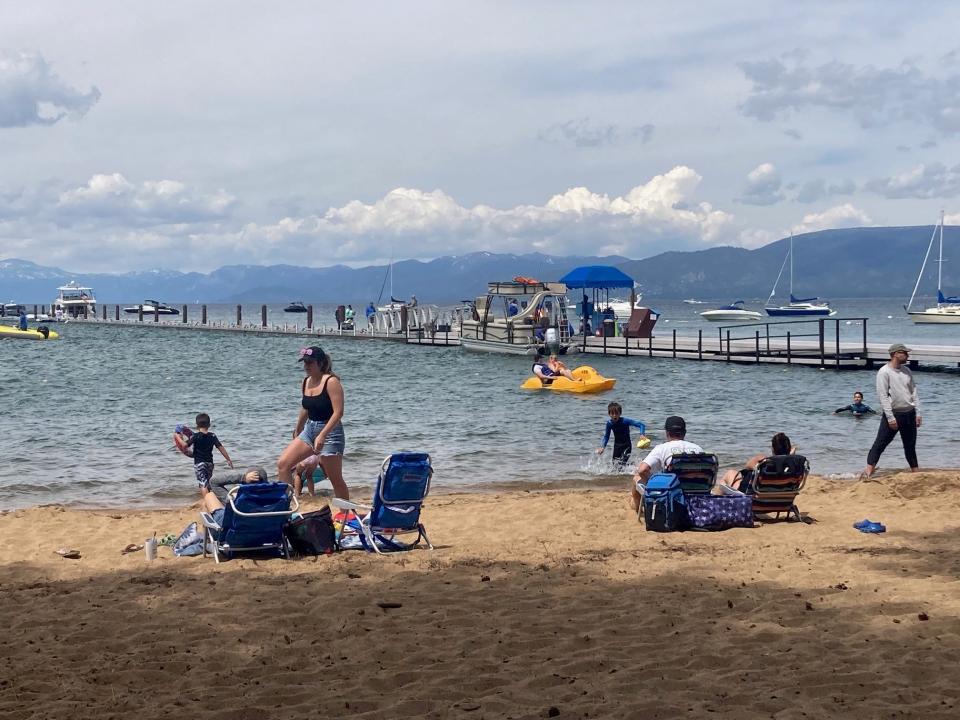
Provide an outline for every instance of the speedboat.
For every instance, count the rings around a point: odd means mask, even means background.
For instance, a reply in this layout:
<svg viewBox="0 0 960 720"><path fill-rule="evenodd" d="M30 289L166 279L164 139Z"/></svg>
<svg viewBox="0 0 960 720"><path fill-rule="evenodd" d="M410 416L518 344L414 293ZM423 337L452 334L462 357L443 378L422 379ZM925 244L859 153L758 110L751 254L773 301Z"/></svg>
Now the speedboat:
<svg viewBox="0 0 960 720"><path fill-rule="evenodd" d="M747 322L763 318L761 313L745 309L743 300L737 300L730 304L715 309L702 312L700 316L709 321L740 322Z"/></svg>
<svg viewBox="0 0 960 720"><path fill-rule="evenodd" d="M293 313L307 313L308 309L303 302L299 301L292 302L284 308L284 312Z"/></svg>
<svg viewBox="0 0 960 720"><path fill-rule="evenodd" d="M705 304L705 301L701 301L693 298L688 298L690 299L685 299L682 301L686 304L696 305L701 304Z"/></svg>
<svg viewBox="0 0 960 720"><path fill-rule="evenodd" d="M18 317L21 311L26 309L23 305L13 302L6 303L0 306L0 316Z"/></svg>
<svg viewBox="0 0 960 720"><path fill-rule="evenodd" d="M124 312L130 314L137 314L141 312L146 315L152 315L156 314L163 315L179 315L180 311L156 300L146 300L143 304L124 308Z"/></svg>
<svg viewBox="0 0 960 720"><path fill-rule="evenodd" d="M540 378L533 376L524 381L520 388L530 390L547 390L580 394L587 393L596 393L612 389L616 383L615 379L603 377L593 368L589 366L580 366L571 371L575 379L571 380L563 376L554 377L551 383L544 385Z"/></svg>
<svg viewBox="0 0 960 720"><path fill-rule="evenodd" d="M55 316L58 310L66 317L72 318L92 316L96 316L96 301L92 288L78 285L74 280L58 288L58 296L52 306Z"/></svg>

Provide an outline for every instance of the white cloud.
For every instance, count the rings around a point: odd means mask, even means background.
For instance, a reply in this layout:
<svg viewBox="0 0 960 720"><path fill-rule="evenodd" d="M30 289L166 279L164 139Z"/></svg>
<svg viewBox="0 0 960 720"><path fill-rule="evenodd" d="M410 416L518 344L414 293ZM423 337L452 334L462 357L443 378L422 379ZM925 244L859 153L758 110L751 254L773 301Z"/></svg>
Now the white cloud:
<svg viewBox="0 0 960 720"><path fill-rule="evenodd" d="M223 190L210 194L199 193L180 182L172 180L146 181L136 186L119 173L93 175L86 185L63 192L59 197L56 208L58 221L68 224L82 219L93 220L106 224L119 224L146 225L191 223L221 219L227 215L235 199Z"/></svg>
<svg viewBox="0 0 960 720"><path fill-rule="evenodd" d="M797 234L827 229L860 227L873 225L873 222L866 212L849 203L845 203L828 209L820 213L813 213L804 215L800 223L793 227L793 232Z"/></svg>
<svg viewBox="0 0 960 720"><path fill-rule="evenodd" d="M763 121L770 121L797 111L817 108L850 113L863 128L884 126L903 121L909 121L925 125L944 135L960 132L960 75L954 74L938 77L926 73L910 60L905 60L897 67L883 68L870 65L858 66L834 61L814 67L805 66L801 57L795 53L780 59L740 63L739 67L752 85L750 93L740 107L742 114Z"/></svg>
<svg viewBox="0 0 960 720"><path fill-rule="evenodd" d="M51 125L68 116L80 118L99 100L101 93L95 86L85 93L72 87L58 77L39 53L15 53L0 51L0 128L23 127L31 125Z"/></svg>
<svg viewBox="0 0 960 720"><path fill-rule="evenodd" d="M782 181L778 170L772 163L763 163L752 170L748 175L740 198L741 202L751 205L771 205L783 200L784 196L781 191Z"/></svg>
<svg viewBox="0 0 960 720"><path fill-rule="evenodd" d="M943 163L920 164L908 171L893 176L871 180L865 184L865 189L876 193L890 199L914 198L919 199L950 198L960 194L960 164L948 169Z"/></svg>

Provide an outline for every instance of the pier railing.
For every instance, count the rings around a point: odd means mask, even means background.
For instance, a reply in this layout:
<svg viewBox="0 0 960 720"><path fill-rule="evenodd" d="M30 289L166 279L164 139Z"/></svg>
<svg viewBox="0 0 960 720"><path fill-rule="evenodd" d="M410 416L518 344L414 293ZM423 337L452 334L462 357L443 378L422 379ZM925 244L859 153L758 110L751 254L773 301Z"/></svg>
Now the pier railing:
<svg viewBox="0 0 960 720"><path fill-rule="evenodd" d="M821 367L827 365L829 359L839 368L843 359L867 358L867 317L822 317L808 320L793 320L731 325L718 328L719 346L729 361L734 356L740 357L754 355L758 363L761 356L774 356L785 357L788 364L796 357L801 358L819 357ZM841 346L841 323L852 325L859 324L860 331L855 345ZM795 340L816 337L815 346L804 342L799 346L793 344ZM753 340L753 348L745 347L745 343Z"/></svg>

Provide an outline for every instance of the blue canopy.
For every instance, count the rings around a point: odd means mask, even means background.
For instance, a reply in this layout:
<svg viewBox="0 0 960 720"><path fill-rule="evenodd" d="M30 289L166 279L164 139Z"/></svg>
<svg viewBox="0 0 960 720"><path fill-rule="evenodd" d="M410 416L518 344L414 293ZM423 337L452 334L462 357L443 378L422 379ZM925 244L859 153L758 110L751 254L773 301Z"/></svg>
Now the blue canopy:
<svg viewBox="0 0 960 720"><path fill-rule="evenodd" d="M634 285L633 279L618 269L611 266L594 265L574 268L559 280L569 288L594 288L603 289L626 288L632 289Z"/></svg>

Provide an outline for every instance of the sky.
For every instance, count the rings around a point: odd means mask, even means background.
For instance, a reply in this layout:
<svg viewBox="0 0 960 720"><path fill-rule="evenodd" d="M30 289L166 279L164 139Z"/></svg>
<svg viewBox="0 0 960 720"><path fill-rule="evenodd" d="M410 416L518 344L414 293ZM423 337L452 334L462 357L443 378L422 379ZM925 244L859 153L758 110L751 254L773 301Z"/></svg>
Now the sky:
<svg viewBox="0 0 960 720"><path fill-rule="evenodd" d="M479 251L647 257L666 251L730 245L754 248L794 233L844 227L932 225L944 209L949 224L960 224L960 4L952 2L684 2L459 2L243 2L212 0L40 2L0 0L0 255L89 273L163 269L208 271L227 264L363 265Z"/></svg>

